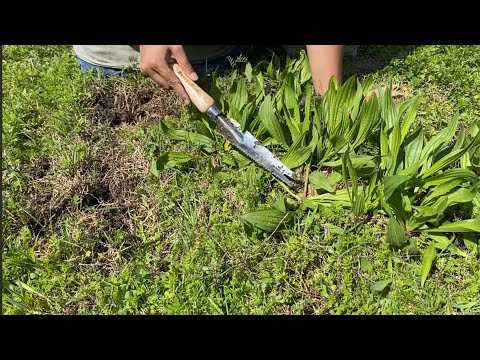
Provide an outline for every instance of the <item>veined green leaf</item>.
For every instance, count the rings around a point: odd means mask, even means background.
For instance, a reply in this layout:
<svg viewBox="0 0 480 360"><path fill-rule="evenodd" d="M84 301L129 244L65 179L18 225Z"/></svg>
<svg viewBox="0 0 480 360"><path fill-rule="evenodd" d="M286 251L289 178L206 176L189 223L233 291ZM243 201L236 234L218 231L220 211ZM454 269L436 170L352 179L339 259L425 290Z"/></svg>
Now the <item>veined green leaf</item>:
<svg viewBox="0 0 480 360"><path fill-rule="evenodd" d="M449 150L452 152L458 150L464 145L465 139L465 131L463 127L462 127L458 136L455 142L453 147Z"/></svg>
<svg viewBox="0 0 480 360"><path fill-rule="evenodd" d="M398 221L393 217L390 217L388 223L387 228L386 241L391 245L397 247L401 247L405 242L406 238L405 233L402 227Z"/></svg>
<svg viewBox="0 0 480 360"><path fill-rule="evenodd" d="M411 206L416 212L408 219L407 224L407 228L411 231L418 229L424 225L428 222L435 222L439 220L443 216L443 212L446 206L446 199L444 199L440 208L432 206Z"/></svg>
<svg viewBox="0 0 480 360"><path fill-rule="evenodd" d="M447 199L447 207L449 207L456 204L462 203L466 203L472 201L475 196L476 192L475 187L470 187L472 188L460 188L452 193L445 195ZM443 201L443 197L439 198L439 200L438 198L432 206L436 206Z"/></svg>
<svg viewBox="0 0 480 360"><path fill-rule="evenodd" d="M304 58L302 62L302 64L300 74L300 84L302 84L311 79L311 72L309 62Z"/></svg>
<svg viewBox="0 0 480 360"><path fill-rule="evenodd" d="M380 292L384 290L391 282L391 280L383 280L375 282L371 286L371 290L376 292Z"/></svg>
<svg viewBox="0 0 480 360"><path fill-rule="evenodd" d="M353 122L355 122L356 121L359 114L359 112L361 104L362 104L364 108L366 106L365 102L362 102L363 98L364 100L362 86L359 79L357 79L357 88L355 96L353 100L352 108L350 113L350 117Z"/></svg>
<svg viewBox="0 0 480 360"><path fill-rule="evenodd" d="M342 169L344 182L347 186L348 182L348 178L350 178L352 185L351 187L352 191L351 197L350 199L354 208L357 202L358 192L358 178L357 173L355 169L352 164L349 154L350 152L350 148L347 148L346 152L342 154ZM346 189L349 189L348 185Z"/></svg>
<svg viewBox="0 0 480 360"><path fill-rule="evenodd" d="M192 156L185 153L177 152L166 152L158 157L152 166L151 170L154 175L158 175L158 172L166 169L171 168L177 165L185 163L196 158Z"/></svg>
<svg viewBox="0 0 480 360"><path fill-rule="evenodd" d="M363 102L359 112L358 117L354 118L353 116L353 112L355 109L355 105L352 111L352 119L354 122L355 126L352 126L352 132L348 137L352 141L352 146L355 148L364 142L367 137L371 136L373 132L377 129L381 121L380 112L378 98L374 97L369 101ZM356 133L356 137L353 139L353 135L354 137L353 129L357 128ZM356 95L362 94L359 90Z"/></svg>
<svg viewBox="0 0 480 360"><path fill-rule="evenodd" d="M272 209L270 210L264 210L252 212L242 215L241 219L249 224L262 230L271 233L285 223L292 219L294 213L280 211L276 209Z"/></svg>
<svg viewBox="0 0 480 360"><path fill-rule="evenodd" d="M315 195L308 198L313 201L317 200L328 201L337 201L350 202L347 190L346 188L343 189L335 191L335 193L326 193L319 195Z"/></svg>
<svg viewBox="0 0 480 360"><path fill-rule="evenodd" d="M344 135L346 129L348 129L350 124L350 119L348 115L348 111L350 110L350 106L354 98L355 92L356 80L354 77L350 77L339 89L333 98L331 102L330 114L331 118L329 119L327 123L329 126L329 133L334 136L339 135ZM328 95L333 95L333 93Z"/></svg>
<svg viewBox="0 0 480 360"><path fill-rule="evenodd" d="M331 193L335 192L335 188L330 184L330 182L322 172L318 171L313 171L309 176L309 180L313 187L318 190L324 190Z"/></svg>
<svg viewBox="0 0 480 360"><path fill-rule="evenodd" d="M433 199L439 196L443 195L447 193L454 188L459 185L463 182L463 179L459 178L461 179L452 179L441 184L434 188L428 196L424 198L424 199L421 204L421 205L425 205L427 204Z"/></svg>
<svg viewBox="0 0 480 360"><path fill-rule="evenodd" d="M382 105L381 108L381 115L384 120L386 127L387 132L394 127L395 122L398 121L397 113L397 109L395 105L391 96L391 91L392 87L391 84L383 90L380 90L380 100ZM371 96L374 97L376 96Z"/></svg>
<svg viewBox="0 0 480 360"><path fill-rule="evenodd" d="M444 251L451 246L452 242L454 241L455 237L453 237L450 241L446 236L442 235L436 235L428 233L427 234L427 238L434 240L436 249L437 248L441 250L439 251Z"/></svg>
<svg viewBox="0 0 480 360"><path fill-rule="evenodd" d="M267 68L267 73L268 77L274 80L276 79L276 76L274 67L273 62L270 62Z"/></svg>
<svg viewBox="0 0 480 360"><path fill-rule="evenodd" d="M435 249L434 244L435 243L431 242L423 255L422 259L421 272L421 286L423 287L430 271L431 269L432 264L435 257Z"/></svg>
<svg viewBox="0 0 480 360"><path fill-rule="evenodd" d="M184 130L176 130L168 128L164 122L160 122L161 129L165 135L172 139L182 141L188 141L195 145L207 147L212 148L215 143L213 139L203 134L198 133L194 133ZM205 125L201 123L197 123L197 127L201 130L211 134L208 130Z"/></svg>
<svg viewBox="0 0 480 360"><path fill-rule="evenodd" d="M401 128L401 141L404 141L413 122L417 113L418 107L420 103L420 97L416 96L406 102L409 107L411 103L411 106L402 123ZM422 137L422 141L423 143L423 139ZM400 112L402 111L401 109Z"/></svg>
<svg viewBox="0 0 480 360"><path fill-rule="evenodd" d="M257 97L265 94L265 90L264 79L263 75L260 71L256 76L255 79L255 94Z"/></svg>
<svg viewBox="0 0 480 360"><path fill-rule="evenodd" d="M428 188L428 187L442 184L442 183L457 179L461 179L465 182L469 181L474 182L478 181L478 178L473 171L466 169L449 169L440 174L433 176L428 179L424 180L421 184L417 184L414 186L420 186L424 188Z"/></svg>
<svg viewBox="0 0 480 360"><path fill-rule="evenodd" d="M258 112L258 116L269 132L280 144L287 148L288 146L285 138L284 131L274 112L272 103L270 95L267 95L261 105Z"/></svg>
<svg viewBox="0 0 480 360"><path fill-rule="evenodd" d="M311 84L312 83L307 83L306 88L306 96L304 112L305 113L304 120L302 124L302 134L307 132L310 127L310 123L311 105L311 101L313 92L313 88Z"/></svg>
<svg viewBox="0 0 480 360"><path fill-rule="evenodd" d="M373 267L370 262L367 258L362 257L361 259L360 257L360 267L365 271L369 273L373 273Z"/></svg>
<svg viewBox="0 0 480 360"><path fill-rule="evenodd" d="M425 167L429 168L428 160L432 160L435 155L445 146L448 144L453 137L455 133L458 122L458 113L445 129L431 139L424 147L421 154L420 159L421 164Z"/></svg>
<svg viewBox="0 0 480 360"><path fill-rule="evenodd" d="M308 146L309 147L304 147L298 148L298 150L294 152L290 152L290 150L287 151L282 159L282 161L285 165L286 166L292 169L293 169L300 166L305 164L312 154L313 153L313 149L312 148Z"/></svg>
<svg viewBox="0 0 480 360"><path fill-rule="evenodd" d="M394 175L390 176L385 176L383 181L384 185L384 192L385 200L388 200L390 197L398 187L410 179L410 177L405 175Z"/></svg>
<svg viewBox="0 0 480 360"><path fill-rule="evenodd" d="M401 133L400 124L397 119L394 123L393 130L388 138L389 142L388 147L389 145L389 151L386 160L386 169L388 175L393 175L395 170L398 159L398 154L400 149L401 143Z"/></svg>
<svg viewBox="0 0 480 360"><path fill-rule="evenodd" d="M352 209L355 216L360 216L364 213L365 207L365 199L364 192L358 192L358 193L354 198L353 204L353 208Z"/></svg>
<svg viewBox="0 0 480 360"><path fill-rule="evenodd" d="M336 187L336 184L342 179L342 175L340 173L333 171L332 171L330 175L327 179L332 186L335 187Z"/></svg>
<svg viewBox="0 0 480 360"><path fill-rule="evenodd" d="M460 157L469 149L467 148L463 148L465 149L460 149L452 152L433 164L429 169L424 171L422 175L422 179L424 179L433 174L434 174L443 169L450 166L460 159Z"/></svg>
<svg viewBox="0 0 480 360"><path fill-rule="evenodd" d="M212 79L211 84L209 90L209 95L214 99L215 103L216 104L220 107L221 111L225 111L225 100L223 94L218 87L217 83L218 75L218 68L216 68L212 75Z"/></svg>
<svg viewBox="0 0 480 360"><path fill-rule="evenodd" d="M375 156L361 155L349 155L353 167L357 169L371 162L374 157ZM321 165L331 167L338 167L342 165L342 161L340 158L340 160L325 162Z"/></svg>
<svg viewBox="0 0 480 360"><path fill-rule="evenodd" d="M248 96L247 87L245 81L245 79L241 76L238 81L235 93L233 95L232 101L235 105L235 109L236 107L240 113L246 104L247 104L248 100Z"/></svg>
<svg viewBox="0 0 480 360"><path fill-rule="evenodd" d="M377 187L377 180L379 172L379 170L375 171L370 179L369 183L367 187L366 192L367 193L365 201L367 208L367 210L369 210L371 205L372 205L372 201L376 191Z"/></svg>
<svg viewBox="0 0 480 360"><path fill-rule="evenodd" d="M415 131L406 138L404 142L405 156L405 166L406 172L411 174L412 172L416 172L417 169L413 169L411 168L420 158L423 147L424 140L423 127L418 127Z"/></svg>
<svg viewBox="0 0 480 360"><path fill-rule="evenodd" d="M205 123L201 121L197 121L196 124L196 128L198 133L207 137L213 140L215 137L213 133L209 127Z"/></svg>
<svg viewBox="0 0 480 360"><path fill-rule="evenodd" d="M297 97L293 89L287 85L286 85L284 89L284 104L287 110L287 112L291 120L295 122L297 126L297 130L301 121L300 114L299 106Z"/></svg>
<svg viewBox="0 0 480 360"><path fill-rule="evenodd" d="M385 127L382 127L380 133L380 148L381 158L380 167L382 170L386 170L387 166L387 160L390 152L389 151L388 138L387 136Z"/></svg>
<svg viewBox="0 0 480 360"><path fill-rule="evenodd" d="M404 207L404 202L403 198L404 192L402 188L398 188L394 190L392 195L386 200L391 210L393 210L397 220L402 222L406 222L408 218L406 211Z"/></svg>
<svg viewBox="0 0 480 360"><path fill-rule="evenodd" d="M248 62L246 65L244 74L245 74L246 77L249 83L252 79L252 67L250 63Z"/></svg>
<svg viewBox="0 0 480 360"><path fill-rule="evenodd" d="M447 223L435 228L424 229L423 231L434 233L439 232L480 232L480 219L469 219L467 220L463 220L450 223Z"/></svg>

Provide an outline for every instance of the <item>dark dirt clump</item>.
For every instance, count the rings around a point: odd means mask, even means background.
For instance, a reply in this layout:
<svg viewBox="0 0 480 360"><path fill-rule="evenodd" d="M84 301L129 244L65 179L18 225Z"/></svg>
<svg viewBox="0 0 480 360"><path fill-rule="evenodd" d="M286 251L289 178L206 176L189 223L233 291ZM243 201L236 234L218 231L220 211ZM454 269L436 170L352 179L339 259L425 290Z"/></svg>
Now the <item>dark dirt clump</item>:
<svg viewBox="0 0 480 360"><path fill-rule="evenodd" d="M36 166L37 172L30 175L32 179L28 184L25 202L26 214L25 221L35 237L42 238L55 231L60 231L61 220L68 214L75 214L77 221L90 212L95 213L95 221L88 221L89 233L105 233L97 230L116 229L123 229L127 231L133 228L129 214L139 206L135 188L143 182L148 171L148 162L144 159L139 149L132 154L125 154L124 144L116 144L111 141L105 141L93 147L87 156L72 166L70 170L63 174L47 174L45 169L50 167L49 159L38 161L44 166Z"/></svg>
<svg viewBox="0 0 480 360"><path fill-rule="evenodd" d="M182 104L177 95L172 91L167 91L155 85L146 87L142 86L129 85L119 82L91 86L91 90L92 96L88 99L86 104L87 110L86 117L92 124L99 123L103 123L112 126L118 126L121 124L134 124L138 123L145 124L162 120L166 116L180 117L182 109Z"/></svg>

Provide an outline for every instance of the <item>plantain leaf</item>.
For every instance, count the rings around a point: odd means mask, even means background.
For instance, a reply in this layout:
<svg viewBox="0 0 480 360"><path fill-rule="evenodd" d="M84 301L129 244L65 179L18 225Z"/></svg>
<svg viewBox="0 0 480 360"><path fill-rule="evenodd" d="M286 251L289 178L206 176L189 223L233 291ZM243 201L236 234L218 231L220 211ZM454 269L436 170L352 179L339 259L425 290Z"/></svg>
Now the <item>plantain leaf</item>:
<svg viewBox="0 0 480 360"><path fill-rule="evenodd" d="M452 179L448 181L446 181L441 184L437 186L431 191L429 195L425 197L421 204L422 205L426 205L433 199L439 196L444 195L463 182L463 179L459 178L461 179Z"/></svg>
<svg viewBox="0 0 480 360"><path fill-rule="evenodd" d="M313 88L311 84L312 83L307 83L306 88L306 97L304 111L305 116L302 125L302 133L306 133L310 127L311 104L311 101L313 92Z"/></svg>
<svg viewBox="0 0 480 360"><path fill-rule="evenodd" d="M373 267L369 260L366 258L362 258L364 257L360 258L360 267L365 271L369 273L373 273Z"/></svg>
<svg viewBox="0 0 480 360"><path fill-rule="evenodd" d="M430 243L428 247L423 255L421 267L421 286L423 287L430 271L431 269L432 264L435 257L435 249L434 242L430 242Z"/></svg>
<svg viewBox="0 0 480 360"><path fill-rule="evenodd" d="M416 172L416 169L409 168L416 163L420 158L423 147L424 140L423 129L422 127L418 127L414 132L407 137L404 142L405 156L405 168L408 169L406 173Z"/></svg>
<svg viewBox="0 0 480 360"><path fill-rule="evenodd" d="M198 133L207 137L213 140L215 137L213 133L207 124L208 123L206 123L202 121L197 121L196 124L196 129Z"/></svg>
<svg viewBox="0 0 480 360"><path fill-rule="evenodd" d="M270 233L292 219L294 213L280 211L276 209L271 209L269 210L264 210L252 212L242 215L241 218L243 221L249 224L266 232Z"/></svg>
<svg viewBox="0 0 480 360"><path fill-rule="evenodd" d="M245 105L247 104L248 100L248 95L247 88L244 77L242 76L241 76L237 83L236 91L233 95L232 101L236 109L241 112Z"/></svg>
<svg viewBox="0 0 480 360"><path fill-rule="evenodd" d="M274 112L273 106L270 95L267 95L261 105L258 112L258 116L267 129L274 139L278 141L282 146L288 147L284 133L284 129L283 129Z"/></svg>
<svg viewBox="0 0 480 360"><path fill-rule="evenodd" d="M265 91L264 78L262 73L260 72L256 75L255 80L255 94L257 97L263 95L264 97Z"/></svg>
<svg viewBox="0 0 480 360"><path fill-rule="evenodd" d="M416 96L411 99L407 101L405 105L408 106L412 105L411 106L402 123L401 128L401 141L404 141L413 122L417 113L418 107L420 103L420 97Z"/></svg>
<svg viewBox="0 0 480 360"><path fill-rule="evenodd" d="M184 130L176 130L168 128L168 126L162 122L160 122L161 129L165 135L172 139L182 141L188 141L194 145L201 146L211 151L215 145L215 141L211 138L202 134L198 133L194 133ZM204 126L203 130L208 132L208 130L205 130L206 126L201 123L197 123L197 126L202 126L198 124L202 124Z"/></svg>
<svg viewBox="0 0 480 360"><path fill-rule="evenodd" d="M151 171L154 175L158 175L158 172L166 169L171 168L177 165L185 163L196 158L192 156L185 153L177 152L166 152L157 158L157 160L152 164Z"/></svg>
<svg viewBox="0 0 480 360"><path fill-rule="evenodd" d="M369 136L376 130L380 123L381 119L378 99L375 97L369 100L371 101L363 102L357 119L353 117L353 112L355 109L355 105L352 111L352 118L355 122L357 128L356 135L352 145L355 148L365 141L365 139ZM350 140L353 136L353 133L348 135ZM361 92L357 92L357 95L361 96Z"/></svg>
<svg viewBox="0 0 480 360"><path fill-rule="evenodd" d="M457 190L447 195L445 195L447 204L447 207L457 204L462 203L466 203L470 202L474 199L476 192L475 187L470 187L472 188L460 188ZM444 198L442 197L438 199L431 205L434 206L439 206L439 202L440 204Z"/></svg>
<svg viewBox="0 0 480 360"><path fill-rule="evenodd" d="M480 232L480 219L470 219L466 220L463 220L450 223L447 223L435 228L424 229L423 231L430 232L428 233L445 232Z"/></svg>
<svg viewBox="0 0 480 360"><path fill-rule="evenodd" d="M297 150L298 151L293 152L287 151L287 152L282 159L282 161L285 165L286 166L292 169L293 169L300 166L305 164L312 154L313 153L313 149L312 148L308 146L309 147L302 147Z"/></svg>
<svg viewBox="0 0 480 360"><path fill-rule="evenodd" d="M285 85L284 90L284 105L287 109L287 113L292 121L296 124L297 129L301 121L299 107L298 100L297 96L292 88L287 85Z"/></svg>
<svg viewBox="0 0 480 360"><path fill-rule="evenodd" d="M431 177L425 180L421 183L414 184L416 186L420 186L424 188L428 188L428 187L442 184L442 183L457 179L462 179L463 182L471 181L472 182L477 182L478 178L473 171L466 169L449 169L440 174Z"/></svg>
<svg viewBox="0 0 480 360"><path fill-rule="evenodd" d="M313 187L318 190L324 190L331 193L335 192L335 188L332 186L330 182L322 172L318 171L313 171L309 176L309 180Z"/></svg>
<svg viewBox="0 0 480 360"><path fill-rule="evenodd" d="M433 158L442 148L448 144L453 137L455 133L458 122L458 113L444 130L435 136L425 145L423 149L419 160L421 164L426 169L430 167L430 163Z"/></svg>
<svg viewBox="0 0 480 360"><path fill-rule="evenodd" d="M384 192L385 200L387 201L397 188L404 183L410 179L410 177L405 175L394 175L390 176L385 176L383 181L384 185Z"/></svg>
<svg viewBox="0 0 480 360"><path fill-rule="evenodd" d="M252 67L250 63L248 62L246 65L244 73L249 83L252 79Z"/></svg>
<svg viewBox="0 0 480 360"><path fill-rule="evenodd" d="M380 292L384 290L391 282L391 280L383 280L375 282L371 286L371 290L373 291Z"/></svg>
<svg viewBox="0 0 480 360"><path fill-rule="evenodd" d="M302 84L311 79L311 72L309 62L308 62L305 57L302 62L300 74L300 84Z"/></svg>
<svg viewBox="0 0 480 360"><path fill-rule="evenodd" d="M357 169L371 162L374 157L375 156L359 155L349 155L352 165L355 169ZM342 166L342 160L340 159L335 161L324 162L322 165L329 167L338 167Z"/></svg>
<svg viewBox="0 0 480 360"><path fill-rule="evenodd" d="M431 167L422 174L422 179L424 179L453 164L462 157L463 154L467 151L468 151L468 148L463 148L465 149L460 149L452 152L447 155L438 161L434 163Z"/></svg>
<svg viewBox="0 0 480 360"><path fill-rule="evenodd" d="M405 242L406 238L405 233L402 227L398 221L393 217L390 217L389 222L388 220L386 239L387 243L395 247L401 247Z"/></svg>

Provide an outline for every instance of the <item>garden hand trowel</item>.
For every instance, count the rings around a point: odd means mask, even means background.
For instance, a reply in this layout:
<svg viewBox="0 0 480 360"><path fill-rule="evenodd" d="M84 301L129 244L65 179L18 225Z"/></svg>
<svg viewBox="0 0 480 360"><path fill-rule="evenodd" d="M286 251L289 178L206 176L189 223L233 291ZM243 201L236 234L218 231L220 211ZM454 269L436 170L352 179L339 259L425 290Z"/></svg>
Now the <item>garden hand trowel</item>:
<svg viewBox="0 0 480 360"><path fill-rule="evenodd" d="M181 70L178 64L174 64L172 69L180 80L194 105L203 113L207 113L215 122L217 126L217 131L223 136L235 147L256 163L268 171L290 187L294 187L299 183L293 172L278 159L249 132L243 132L239 123L232 119L228 118L215 106L213 98L205 92Z"/></svg>

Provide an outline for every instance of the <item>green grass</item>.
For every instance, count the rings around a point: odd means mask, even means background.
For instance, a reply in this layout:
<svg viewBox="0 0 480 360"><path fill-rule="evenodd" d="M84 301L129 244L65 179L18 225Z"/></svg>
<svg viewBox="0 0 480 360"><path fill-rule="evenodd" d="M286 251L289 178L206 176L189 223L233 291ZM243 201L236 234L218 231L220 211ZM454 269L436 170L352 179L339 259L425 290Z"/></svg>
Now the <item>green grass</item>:
<svg viewBox="0 0 480 360"><path fill-rule="evenodd" d="M220 171L211 171L223 150L207 157L194 146L165 137L159 125L158 107L146 108L148 122L138 118L120 125L107 122L113 116L107 113L96 123L88 117L87 104L99 88L134 101L137 92L155 89L149 80L137 74L124 79L105 79L81 73L70 46L3 46L2 100L3 126L2 172L3 194L2 313L8 314L342 314L480 314L480 271L478 239L467 241L454 240L455 246L437 256L425 285L421 287L421 256L429 242L419 236L405 249L392 251L385 242L386 221L380 216L367 223L357 223L349 212L335 206L295 221L282 232L272 235L246 232L240 218L243 213L271 206L277 188L270 176L252 165L240 170L226 166ZM458 110L461 124L470 124L480 119L480 46L361 46L357 59L346 59L346 75L371 73L378 84L391 82L408 90L406 96L422 95L418 119L430 135L442 129ZM181 151L201 156L201 160L162 172L159 179L149 173L150 162L159 154L168 151ZM193 129L191 114L170 94L171 110L179 112L167 121L177 128Z"/></svg>

